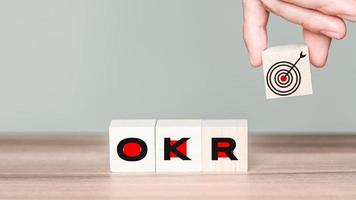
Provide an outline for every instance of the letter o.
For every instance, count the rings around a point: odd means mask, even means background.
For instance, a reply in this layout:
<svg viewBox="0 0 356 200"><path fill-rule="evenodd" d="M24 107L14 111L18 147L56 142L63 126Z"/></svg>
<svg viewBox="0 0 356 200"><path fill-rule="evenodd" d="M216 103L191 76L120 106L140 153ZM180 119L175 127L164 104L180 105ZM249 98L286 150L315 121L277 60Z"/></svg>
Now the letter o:
<svg viewBox="0 0 356 200"><path fill-rule="evenodd" d="M138 161L143 159L147 154L147 147L146 143L142 140L138 138L127 138L120 141L117 146L117 153L121 159L128 161ZM125 154L124 149L125 145L129 143L133 143L137 144L141 147L141 151L138 155L132 156Z"/></svg>

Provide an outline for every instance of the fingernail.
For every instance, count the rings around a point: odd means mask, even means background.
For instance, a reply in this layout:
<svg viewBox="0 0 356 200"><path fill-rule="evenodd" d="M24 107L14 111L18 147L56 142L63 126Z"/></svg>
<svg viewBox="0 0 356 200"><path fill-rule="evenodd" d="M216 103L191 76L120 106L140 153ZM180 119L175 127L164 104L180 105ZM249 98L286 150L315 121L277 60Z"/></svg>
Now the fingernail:
<svg viewBox="0 0 356 200"><path fill-rule="evenodd" d="M259 66L255 64L257 63L253 62L256 60L254 59L253 58L250 54L249 56L250 62L252 67L257 67Z"/></svg>
<svg viewBox="0 0 356 200"><path fill-rule="evenodd" d="M341 35L340 37L339 34L335 32L329 31L325 31L324 30L320 31L321 33L331 38L336 39L341 39Z"/></svg>
<svg viewBox="0 0 356 200"><path fill-rule="evenodd" d="M352 22L356 22L356 16L344 15L340 15L340 17L350 21Z"/></svg>

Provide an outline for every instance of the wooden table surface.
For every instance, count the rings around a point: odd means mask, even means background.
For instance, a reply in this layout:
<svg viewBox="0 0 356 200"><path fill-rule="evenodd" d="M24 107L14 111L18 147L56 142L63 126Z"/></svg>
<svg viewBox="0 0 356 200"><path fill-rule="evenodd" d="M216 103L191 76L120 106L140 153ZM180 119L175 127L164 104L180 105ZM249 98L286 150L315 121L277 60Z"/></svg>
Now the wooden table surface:
<svg viewBox="0 0 356 200"><path fill-rule="evenodd" d="M68 135L48 136L44 135L20 136L0 136L0 199L180 199L289 199L356 199L356 136L249 136L249 174L126 174L115 174L109 172L108 153L108 139L106 134L96 135Z"/></svg>

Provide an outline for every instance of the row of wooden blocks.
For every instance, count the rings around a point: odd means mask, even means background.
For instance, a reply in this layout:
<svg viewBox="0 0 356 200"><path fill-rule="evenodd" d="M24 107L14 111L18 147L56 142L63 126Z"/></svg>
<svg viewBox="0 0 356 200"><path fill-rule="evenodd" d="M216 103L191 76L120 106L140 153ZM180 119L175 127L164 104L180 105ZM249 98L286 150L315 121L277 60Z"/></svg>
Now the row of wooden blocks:
<svg viewBox="0 0 356 200"><path fill-rule="evenodd" d="M248 135L247 120L112 120L109 131L110 155L110 168L112 172L246 172L248 169Z"/></svg>

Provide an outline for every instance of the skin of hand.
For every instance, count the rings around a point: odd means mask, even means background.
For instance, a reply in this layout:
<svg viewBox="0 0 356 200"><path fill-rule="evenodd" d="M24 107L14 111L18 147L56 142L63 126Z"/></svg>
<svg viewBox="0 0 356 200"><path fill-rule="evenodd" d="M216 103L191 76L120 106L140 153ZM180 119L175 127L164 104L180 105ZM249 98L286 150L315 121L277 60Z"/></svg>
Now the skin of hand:
<svg viewBox="0 0 356 200"><path fill-rule="evenodd" d="M267 47L267 32L266 28L268 21L269 13L273 13L292 23L302 26L304 39L305 42L309 48L310 58L311 63L317 67L323 67L326 63L329 49L332 39L343 39L346 35L346 25L344 19L356 23L356 0L243 0L244 16L244 39L250 58L251 64L256 67L262 65L262 53Z"/></svg>

